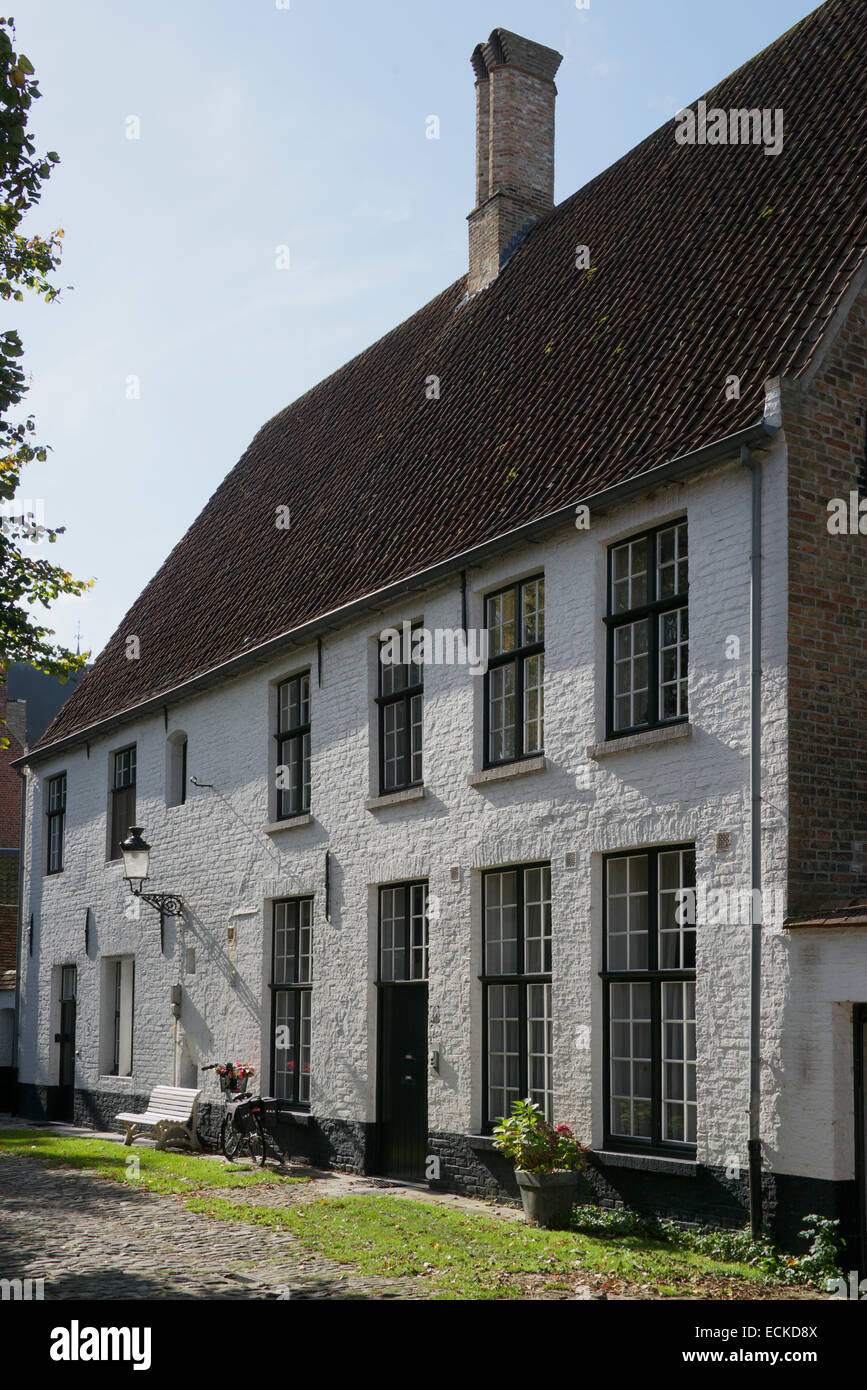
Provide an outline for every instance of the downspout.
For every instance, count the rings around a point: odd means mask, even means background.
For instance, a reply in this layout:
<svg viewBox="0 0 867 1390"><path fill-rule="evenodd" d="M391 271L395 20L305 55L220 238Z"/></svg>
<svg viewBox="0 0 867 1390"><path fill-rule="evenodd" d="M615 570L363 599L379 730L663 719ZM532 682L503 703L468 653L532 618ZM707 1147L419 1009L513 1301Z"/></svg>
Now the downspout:
<svg viewBox="0 0 867 1390"><path fill-rule="evenodd" d="M763 1223L762 1198L762 1150L760 1134L761 1070L761 1006L762 912L754 906L761 901L762 874L761 863L761 613L762 468L747 445L741 447L741 460L751 471L751 570L750 593L750 815L751 885L750 1030L750 1077L748 1158L750 1223L752 1238L760 1237Z"/></svg>
<svg viewBox="0 0 867 1390"><path fill-rule="evenodd" d="M23 768L18 774L21 780L21 809L19 837L18 911L17 916L15 997L13 1020L12 1056L12 1086L11 1111L13 1115L18 1115L18 1069L21 987L23 970L22 961L24 933L23 928L24 877L25 859L25 852L29 845L26 834L26 803L27 777Z"/></svg>

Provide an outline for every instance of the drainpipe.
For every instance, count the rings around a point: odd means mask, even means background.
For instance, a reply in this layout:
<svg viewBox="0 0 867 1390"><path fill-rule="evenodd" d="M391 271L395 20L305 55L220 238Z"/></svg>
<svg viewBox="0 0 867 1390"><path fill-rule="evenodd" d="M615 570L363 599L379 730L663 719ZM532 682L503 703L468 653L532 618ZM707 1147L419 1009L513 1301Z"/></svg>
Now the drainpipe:
<svg viewBox="0 0 867 1390"><path fill-rule="evenodd" d="M751 1234L755 1238L761 1234L763 1222L762 1201L762 1150L760 1134L761 1069L761 979L762 935L761 912L756 913L754 904L759 903L762 883L761 862L761 587L762 469L747 445L741 447L741 460L751 472L751 549L750 628L751 679L750 690L750 809L751 887L750 1028L750 1079L748 1155L750 1220Z"/></svg>
<svg viewBox="0 0 867 1390"><path fill-rule="evenodd" d="M18 771L21 782L21 804L19 838L19 866L17 904L16 971L11 1063L12 1078L11 1114L19 1115L18 1094L19 1037L23 967L24 922L23 918L25 851L29 849L29 840L27 836L26 803L27 781L26 774L23 769Z"/></svg>

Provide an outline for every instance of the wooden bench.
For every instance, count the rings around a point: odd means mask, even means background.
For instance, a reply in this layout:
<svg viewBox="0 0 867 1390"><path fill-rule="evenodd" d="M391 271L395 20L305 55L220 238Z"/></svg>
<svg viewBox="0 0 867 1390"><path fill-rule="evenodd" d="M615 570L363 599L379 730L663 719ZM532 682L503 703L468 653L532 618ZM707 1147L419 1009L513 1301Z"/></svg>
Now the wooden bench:
<svg viewBox="0 0 867 1390"><path fill-rule="evenodd" d="M116 1119L126 1125L125 1145L129 1146L142 1130L151 1129L155 1130L156 1148L163 1149L168 1141L186 1140L195 1151L201 1148L196 1134L198 1105L201 1090L166 1086L155 1086L149 1099L146 1111L139 1114L126 1112L117 1114Z"/></svg>

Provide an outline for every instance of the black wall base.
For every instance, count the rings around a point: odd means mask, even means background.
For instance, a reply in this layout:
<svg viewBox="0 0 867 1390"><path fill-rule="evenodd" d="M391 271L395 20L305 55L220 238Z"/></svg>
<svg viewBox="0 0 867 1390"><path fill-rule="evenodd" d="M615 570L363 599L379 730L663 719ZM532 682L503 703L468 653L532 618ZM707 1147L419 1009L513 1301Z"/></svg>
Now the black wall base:
<svg viewBox="0 0 867 1390"><path fill-rule="evenodd" d="M676 1164L646 1156L591 1153L578 1201L612 1209L624 1206L646 1215L709 1228L743 1229L749 1222L747 1171L733 1179L724 1168L693 1164ZM798 1235L810 1213L840 1221L840 1233L846 1241L842 1262L847 1268L857 1266L858 1197L854 1180L834 1182L765 1171L763 1178L763 1210L769 1231L784 1250L803 1250L805 1243ZM303 1114L286 1115L269 1134L273 1152L316 1166L362 1174L375 1172L376 1125ZM429 1179L431 1189L514 1204L520 1199L511 1164L495 1150L489 1137L431 1132L428 1141L428 1155L439 1160L439 1177ZM121 1110L145 1110L148 1095L75 1091L74 1124L104 1130L119 1129L115 1117ZM56 1118L56 1088L17 1083L18 1113L24 1117L44 1121ZM217 1147L225 1107L207 1102L199 1108L199 1131L204 1140Z"/></svg>

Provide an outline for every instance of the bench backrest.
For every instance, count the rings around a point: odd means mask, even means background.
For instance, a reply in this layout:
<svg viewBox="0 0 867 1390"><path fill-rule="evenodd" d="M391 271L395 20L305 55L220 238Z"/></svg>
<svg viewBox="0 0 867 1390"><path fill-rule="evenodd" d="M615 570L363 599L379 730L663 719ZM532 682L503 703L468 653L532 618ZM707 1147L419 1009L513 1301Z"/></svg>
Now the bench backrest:
<svg viewBox="0 0 867 1390"><path fill-rule="evenodd" d="M148 1104L147 1110L164 1114L184 1121L189 1120L196 1100L201 1094L200 1090L167 1086L156 1086L152 1091Z"/></svg>

